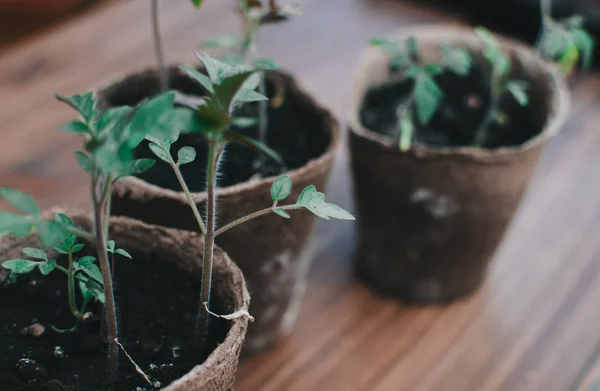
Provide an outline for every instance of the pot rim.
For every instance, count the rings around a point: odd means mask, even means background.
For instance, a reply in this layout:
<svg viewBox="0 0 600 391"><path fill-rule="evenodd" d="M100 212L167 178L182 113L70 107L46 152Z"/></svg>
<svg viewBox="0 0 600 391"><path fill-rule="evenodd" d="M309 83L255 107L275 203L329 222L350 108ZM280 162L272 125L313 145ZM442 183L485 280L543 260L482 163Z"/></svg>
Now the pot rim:
<svg viewBox="0 0 600 391"><path fill-rule="evenodd" d="M245 339L248 321L245 315L230 321L231 325L224 340L213 350L203 363L195 365L184 375L161 388L162 391L183 391L188 389L187 383L191 381L196 377L201 376L203 372L209 371L213 368L218 368L223 360L233 354L232 350L239 338ZM230 259L226 252L215 245L223 256L224 264L227 269L232 271L230 284L232 288L242 286L242 293L233 293L233 304L236 310L249 310L250 296L242 273L238 266ZM149 232L161 232L161 235L167 234L173 237L181 235L197 237L201 237L200 234L182 230L149 224L135 219L123 216L112 216L111 221L111 226L122 224L132 225L136 228ZM16 238L7 236L0 239L0 255L21 247L21 243L25 242L38 243L34 233L24 238ZM65 213L75 221L92 221L91 213L78 210L70 213L60 208L57 208L42 212L46 219L56 213ZM2 281L8 273L0 268L0 281Z"/></svg>
<svg viewBox="0 0 600 391"><path fill-rule="evenodd" d="M514 55L530 67L536 67L548 81L551 93L549 113L542 131L532 138L517 146L502 147L494 149L475 148L470 146L442 147L420 144L414 145L406 152L399 151L396 140L377 133L364 127L359 118L359 108L362 103L366 89L377 84L368 82L362 75L372 73L374 68L389 64L388 58L379 48L369 47L363 53L359 64L346 115L346 124L350 131L351 135L362 139L386 153L416 158L437 158L441 157L492 164L506 162L529 150L540 146L557 134L568 117L571 101L569 91L565 81L556 68L523 43L495 34L501 47L506 51ZM458 41L464 44L470 49L481 47L482 43L471 27L464 26L431 24L397 29L386 35L396 38L406 38L416 36L428 42ZM387 80L381 80L382 84Z"/></svg>
<svg viewBox="0 0 600 391"><path fill-rule="evenodd" d="M303 89L290 73L279 70L271 71L282 75L288 80L298 97L316 110L323 118L322 124L331 138L326 150L320 156L311 159L302 166L282 173L281 175L288 175L294 182L294 178L316 175L328 168L327 162L333 160L341 146L342 142L340 122L332 115L330 110L321 104ZM139 178L130 176L119 181L115 187L115 191L122 191L127 188L132 189L141 197L149 195L172 199L186 204L188 200L183 191L164 188L153 184ZM217 188L216 193L218 197L239 198L247 191L263 187L268 189L279 176L270 176L257 180L247 181L231 186ZM95 94L100 95L109 87L121 82L130 77L147 73L157 73L156 68L151 67L135 73L128 73L122 77L107 83L96 89ZM199 203L207 199L208 195L206 190L199 192L191 192L195 202ZM183 74L177 65L171 65L166 69L174 69Z"/></svg>

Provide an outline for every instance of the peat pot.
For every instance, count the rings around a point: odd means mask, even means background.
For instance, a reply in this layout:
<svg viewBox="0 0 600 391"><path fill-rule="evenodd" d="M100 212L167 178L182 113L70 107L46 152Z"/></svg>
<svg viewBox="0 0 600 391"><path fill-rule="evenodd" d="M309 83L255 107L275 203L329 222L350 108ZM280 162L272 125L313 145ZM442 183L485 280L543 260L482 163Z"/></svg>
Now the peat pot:
<svg viewBox="0 0 600 391"><path fill-rule="evenodd" d="M329 113L298 87L291 77L281 72L269 72L267 79L268 94L271 98L269 109L267 144L283 157L285 165L280 166L244 146L229 144L226 149L219 179L218 200L218 221L221 226L272 204L269 188L278 175L288 175L293 181L293 191L288 199L294 202L305 187L312 184L321 190L325 184L340 143L339 126ZM273 215L258 218L235 228L218 237L216 241L235 261L244 274L252 300L250 312L256 320L249 327L244 353L251 354L270 345L293 328L305 288L306 276L311 258L309 239L315 223L315 216L306 211L297 211L290 220ZM118 182L114 189L112 209L115 215L124 215L157 225L197 231L198 227L189 206L171 167L159 160L152 169L138 177L130 177ZM150 70L129 76L100 90L99 97L103 107L127 104L132 105L158 93L158 78L155 71ZM200 135L184 134L171 150L175 154L182 146L191 145L199 152L195 162L182 166L182 172L201 211L205 210L206 193L205 186L206 143ZM202 96L205 90L174 66L169 71L170 88L188 95ZM137 157L154 157L144 143L136 151ZM256 104L244 107L249 116L256 115ZM257 129L251 128L242 131L256 138Z"/></svg>
<svg viewBox="0 0 600 391"><path fill-rule="evenodd" d="M470 294L480 286L489 263L505 232L531 178L544 146L560 129L569 113L569 92L555 69L523 45L499 38L501 46L513 59L511 78L528 82L529 105L521 108L510 95L499 103L510 119L506 128L489 127L492 136L488 144L478 148L469 145L477 124L481 124L488 103L490 68L480 55L482 43L470 29L457 27L419 27L399 30L392 36L401 40L414 35L425 61L436 61L439 52L436 46L443 41L472 52L473 67L469 76L464 78L445 72L435 78L444 93L438 110L427 128L415 130L417 137L408 151L400 152L397 137L390 136L390 130L397 129L396 107L413 87L401 74L390 72L389 59L379 48L371 47L363 55L356 78L348 120L352 167L357 208L360 242L357 257L357 268L359 276L378 292L412 302L439 303Z"/></svg>
<svg viewBox="0 0 600 391"><path fill-rule="evenodd" d="M212 317L206 341L197 348L192 342L199 297L203 238L195 233L150 225L125 217L111 218L111 239L133 256L133 261L123 257L115 259L115 293L119 318L119 339L129 354L153 381L159 381L163 391L227 391L233 388L240 354L249 321L244 316L231 321ZM51 327L69 328L76 322L69 310L67 295L67 277L57 270L44 277L37 271L18 277L15 283L7 284L7 270L0 267L0 306L5 314L0 319L0 358L0 382L5 390L40 389L68 391L108 390L105 380L107 345L99 336L101 325L99 316L82 323L76 332L57 333ZM241 271L220 248L215 249L212 312L230 313L249 307L249 297ZM140 376L125 355L121 354L118 380L113 390L149 389L146 381ZM36 236L21 239L5 238L0 242L0 261L24 257L20 249L26 247L40 248ZM93 226L90 217L84 214L71 215L76 225L89 229ZM47 255L66 267L66 257L53 250ZM32 325L46 330L38 337L24 331ZM77 256L93 255L92 246L87 245ZM98 315L101 307L90 305L87 309Z"/></svg>

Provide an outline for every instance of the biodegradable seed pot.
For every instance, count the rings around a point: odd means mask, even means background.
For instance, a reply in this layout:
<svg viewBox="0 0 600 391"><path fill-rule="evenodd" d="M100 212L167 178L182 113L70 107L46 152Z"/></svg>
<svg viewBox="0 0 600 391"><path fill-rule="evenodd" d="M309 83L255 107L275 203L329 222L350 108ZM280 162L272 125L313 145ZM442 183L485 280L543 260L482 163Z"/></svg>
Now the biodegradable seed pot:
<svg viewBox="0 0 600 391"><path fill-rule="evenodd" d="M553 66L543 60L530 49L511 41L498 38L500 49L511 58L510 80L526 81L528 105L520 105L511 94L505 94L497 101L499 122L488 122L485 131L487 135L478 146L471 145L475 131L485 118L490 104L490 81L491 67L481 54L484 43L470 29L455 27L428 27L401 29L390 38L401 41L414 37L420 52L420 61L434 63L440 60L438 46L441 41L471 53L472 63L470 74L462 76L435 68L435 81L441 90L437 111L428 113L414 109L413 116L432 115L429 124L423 125L415 120L414 129L408 124L413 144L406 145L398 133L408 129L399 117L399 103L408 98L414 85L410 79L390 68L390 57L379 48L371 47L363 55L354 87L349 121L351 158L358 213L360 240L357 262L359 275L376 291L409 301L428 303L444 302L473 293L483 281L487 267L526 189L544 146L560 129L568 115L569 95L565 85Z"/></svg>
<svg viewBox="0 0 600 391"><path fill-rule="evenodd" d="M266 144L283 156L283 165L267 159L257 152L242 145L228 144L225 151L217 188L219 223L225 224L272 204L270 189L277 175L285 173L295 183L290 197L296 199L305 186L315 185L317 189L323 189L340 143L338 124L330 114L299 88L292 78L285 73L272 71L267 76L268 94L271 98L268 115L269 125ZM315 216L305 211L295 212L290 220L275 215L262 217L230 230L217 238L216 243L227 251L243 271L252 297L251 315L256 319L250 326L244 352L253 353L273 343L283 334L291 332L305 288L305 281L311 256L309 239L315 223ZM137 177L129 177L115 184L112 205L112 214L129 216L153 224L197 231L198 227L186 198L170 166L160 160L152 169ZM150 70L129 76L100 90L98 94L101 106L132 105L159 93L159 79L156 72ZM201 134L182 134L171 150L174 157L181 146L192 145L198 152L198 157L193 163L182 166L181 171L201 212L205 210L207 197L205 172L207 143ZM175 66L169 69L169 88L190 96L204 96L206 91ZM153 156L147 145L143 143L135 152L137 158ZM242 111L251 114L256 111L256 106L249 105ZM255 137L256 126L241 131Z"/></svg>
<svg viewBox="0 0 600 391"><path fill-rule="evenodd" d="M100 338L100 306L91 305L87 308L93 315L74 332L55 332L53 328L69 328L75 323L66 300L65 277L57 270L45 277L37 271L19 277L10 285L7 280L9 270L0 267L0 301L4 314L0 319L0 363L0 383L5 390L51 390L62 391L129 390L134 389L176 391L226 391L232 389L249 318L243 316L232 320L213 318L203 347L198 348L192 343L196 311L195 300L200 284L203 238L195 233L150 225L124 217L111 218L110 237L133 255L133 259L116 259L114 275L119 312L121 316L119 340L132 358L148 376L152 386L139 374L125 355L121 355L118 380L112 387L105 384L106 343ZM215 252L213 276L213 311L228 313L249 307L249 297L241 272L223 251L217 248ZM5 238L0 242L0 260L23 258L22 248L40 248L37 238L33 235L23 239ZM72 218L75 224L85 229L92 229L92 220L87 214L73 214ZM53 250L46 253L66 268L66 256ZM88 244L78 255L90 255L94 246Z"/></svg>

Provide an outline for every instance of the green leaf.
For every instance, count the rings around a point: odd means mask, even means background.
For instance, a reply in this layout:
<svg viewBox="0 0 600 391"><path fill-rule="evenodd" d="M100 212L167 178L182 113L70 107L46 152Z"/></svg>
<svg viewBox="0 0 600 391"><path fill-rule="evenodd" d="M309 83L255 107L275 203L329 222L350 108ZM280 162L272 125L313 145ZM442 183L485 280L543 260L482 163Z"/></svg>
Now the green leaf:
<svg viewBox="0 0 600 391"><path fill-rule="evenodd" d="M233 106L232 103L235 104L241 91L248 90L242 87L244 86L255 72L250 71L246 71L223 79L222 83L215 86L215 98L219 103L221 108L225 109ZM253 84L252 87L256 88Z"/></svg>
<svg viewBox="0 0 600 391"><path fill-rule="evenodd" d="M290 195L292 188L292 179L288 176L281 176L276 179L273 183L271 187L271 195L274 202L282 201Z"/></svg>
<svg viewBox="0 0 600 391"><path fill-rule="evenodd" d="M235 36L231 35L226 35L228 36L223 36L212 39L207 40L200 43L200 47L207 48L237 49L241 44L241 40Z"/></svg>
<svg viewBox="0 0 600 391"><path fill-rule="evenodd" d="M232 119L232 124L237 127L244 128L255 126L259 124L259 119L254 117L235 117L233 118Z"/></svg>
<svg viewBox="0 0 600 391"><path fill-rule="evenodd" d="M43 275L47 275L53 271L56 267L56 260L52 259L44 263L38 264L38 267L40 271Z"/></svg>
<svg viewBox="0 0 600 391"><path fill-rule="evenodd" d="M283 163L283 160L279 154L264 144L243 134L231 131L226 131L223 135L225 141L232 142L239 144L244 145L263 153L272 159L281 164Z"/></svg>
<svg viewBox="0 0 600 391"><path fill-rule="evenodd" d="M279 208L274 207L273 209L272 207L272 211L278 215L287 219L291 218L290 214L284 210L283 210Z"/></svg>
<svg viewBox="0 0 600 391"><path fill-rule="evenodd" d="M460 48L454 48L445 42L440 45L440 51L442 58L442 62L444 65L446 67L456 74L460 76L467 76L470 71L472 63L472 59L469 53L466 49Z"/></svg>
<svg viewBox="0 0 600 391"><path fill-rule="evenodd" d="M107 243L107 251L111 253L113 253L115 249L115 241L113 240L108 240Z"/></svg>
<svg viewBox="0 0 600 391"><path fill-rule="evenodd" d="M334 204L328 203L325 200L325 196L323 193L316 191L316 188L312 184L303 190L298 199L297 204L304 207L311 212L321 218L328 220L331 218L346 220L355 220L354 216L353 216L342 208Z"/></svg>
<svg viewBox="0 0 600 391"><path fill-rule="evenodd" d="M280 68L279 64L277 64L274 60L267 58L260 58L254 62L254 66L256 69L267 70L271 71L274 70L279 70Z"/></svg>
<svg viewBox="0 0 600 391"><path fill-rule="evenodd" d="M196 57L200 60L206 69L212 83L215 84L221 84L226 78L234 75L240 73L241 68L237 67L233 67L216 59L212 57L206 53L199 54L195 53Z"/></svg>
<svg viewBox="0 0 600 391"><path fill-rule="evenodd" d="M478 27L474 29L476 33L483 42L484 46L483 54L485 59L491 64L493 64L496 62L496 58L500 52L500 48L498 43L495 37L490 31L483 27Z"/></svg>
<svg viewBox="0 0 600 391"><path fill-rule="evenodd" d="M414 88L412 92L417 111L417 116L421 124L425 125L428 124L437 109L443 94L442 90L438 86L432 76L422 71L416 78Z"/></svg>
<svg viewBox="0 0 600 391"><path fill-rule="evenodd" d="M63 229L61 224L53 220L48 221L41 221L36 224L35 228L37 232L40 241L43 247L49 248L53 247L63 239L67 232Z"/></svg>
<svg viewBox="0 0 600 391"><path fill-rule="evenodd" d="M77 120L73 121L68 122L61 126L61 130L69 133L78 134L86 134L90 133L90 129L89 128L86 124L81 121Z"/></svg>
<svg viewBox="0 0 600 391"><path fill-rule="evenodd" d="M72 246L71 251L73 254L78 252L82 250L85 246L84 244L76 244Z"/></svg>
<svg viewBox="0 0 600 391"><path fill-rule="evenodd" d="M49 260L48 259L47 255L44 250L40 249L32 248L23 248L22 250L24 254L34 259L40 259L45 261Z"/></svg>
<svg viewBox="0 0 600 391"><path fill-rule="evenodd" d="M573 29L578 28L582 28L584 24L584 19L582 15L573 15L568 18L564 20L563 24L567 27Z"/></svg>
<svg viewBox="0 0 600 391"><path fill-rule="evenodd" d="M196 81L205 89L211 94L214 94L214 88L210 78L206 75L200 72L196 69L188 66L180 65L180 69L181 69L189 76Z"/></svg>
<svg viewBox="0 0 600 391"><path fill-rule="evenodd" d="M188 146L181 148L178 152L178 160L177 165L181 165L193 162L195 160L196 156L196 151L192 146Z"/></svg>
<svg viewBox="0 0 600 391"><path fill-rule="evenodd" d="M559 57L571 47L571 39L567 31L554 25L550 24L544 33L544 35L541 40L540 47L543 54L546 58L553 60Z"/></svg>
<svg viewBox="0 0 600 391"><path fill-rule="evenodd" d="M86 275L79 274L75 277L78 279L79 287L83 296L84 302L91 300L92 298L98 301L103 304L105 304L105 294L102 288L102 285L94 280L87 277Z"/></svg>
<svg viewBox="0 0 600 391"><path fill-rule="evenodd" d="M120 129L124 127L126 123L128 123L131 118L133 111L132 107L126 106L120 106L111 108L102 113L98 121L96 126L98 130L106 130L114 128L118 128Z"/></svg>
<svg viewBox="0 0 600 391"><path fill-rule="evenodd" d="M116 164L111 171L111 175L113 179L117 179L128 176L135 176L147 171L155 165L156 161L153 159L148 159L144 158L126 162L122 162L121 164Z"/></svg>
<svg viewBox="0 0 600 391"><path fill-rule="evenodd" d="M77 270L80 270L84 272L90 277L101 284L103 284L102 274L99 268L95 263L96 262L96 258L92 256L85 256L78 259L75 264Z"/></svg>
<svg viewBox="0 0 600 391"><path fill-rule="evenodd" d="M515 80L511 80L506 84L506 89L512 94L515 99L520 105L524 107L528 105L529 101L529 97L527 93L528 83L524 81Z"/></svg>
<svg viewBox="0 0 600 391"><path fill-rule="evenodd" d="M241 87L245 89L256 90L259 86L264 75L260 72L254 72L245 80Z"/></svg>
<svg viewBox="0 0 600 391"><path fill-rule="evenodd" d="M71 218L68 217L68 216L61 213L56 213L56 221L61 223L65 226L71 227L75 227L75 225Z"/></svg>
<svg viewBox="0 0 600 391"><path fill-rule="evenodd" d="M203 4L203 0L191 0L192 4L197 8L198 8Z"/></svg>
<svg viewBox="0 0 600 391"><path fill-rule="evenodd" d="M399 147L402 152L405 152L409 150L412 142L414 127L411 113L408 113L400 118L400 138Z"/></svg>
<svg viewBox="0 0 600 391"><path fill-rule="evenodd" d="M178 135L178 129L174 129L173 124L174 109L173 106L175 97L175 93L171 92L166 92L153 97L137 106L128 126L130 136L137 135L146 137L151 136L161 139L176 139Z"/></svg>
<svg viewBox="0 0 600 391"><path fill-rule="evenodd" d="M309 185L303 190L299 196L297 201L297 205L303 206L307 206L310 202L316 199L323 201L325 200L325 195L317 191L315 185Z"/></svg>
<svg viewBox="0 0 600 391"><path fill-rule="evenodd" d="M69 105L79 112L87 122L91 121L95 118L98 113L96 107L97 102L93 92L87 92L80 95L74 95L70 97L65 97L57 94L56 97L59 101L63 102Z"/></svg>
<svg viewBox="0 0 600 391"><path fill-rule="evenodd" d="M583 68L588 69L590 68L592 64L594 44L594 40L590 34L586 31L582 29L574 29L570 31L574 43L579 50L582 54L582 64Z"/></svg>
<svg viewBox="0 0 600 391"><path fill-rule="evenodd" d="M75 153L75 157L80 167L86 172L90 175L93 175L94 169L94 163L90 156L81 151L76 151Z"/></svg>
<svg viewBox="0 0 600 391"><path fill-rule="evenodd" d="M34 261L22 259L15 259L13 260L9 260L2 263L2 267L9 270L13 273L18 274L26 274L34 270L38 264L42 263Z"/></svg>
<svg viewBox="0 0 600 391"><path fill-rule="evenodd" d="M268 100L267 97L253 90L246 89L242 88L236 94L233 99L234 105L239 105L244 103L262 101Z"/></svg>
<svg viewBox="0 0 600 391"><path fill-rule="evenodd" d="M0 234L4 233L8 233L13 235L17 237L25 237L29 235L33 229L33 225L30 219L25 216L20 215L13 213L4 211L0 211Z"/></svg>
<svg viewBox="0 0 600 391"><path fill-rule="evenodd" d="M120 255L129 259L132 259L132 256L126 251L122 249L117 249L115 252L115 253Z"/></svg>
<svg viewBox="0 0 600 391"><path fill-rule="evenodd" d="M149 142L149 147L156 156L162 160L168 163L171 163L172 159L168 151L165 151L162 147L157 144L151 142L150 144Z"/></svg>
<svg viewBox="0 0 600 391"><path fill-rule="evenodd" d="M2 187L0 190L0 196L6 200L7 202L20 211L28 215L33 216L39 216L41 212L40 208L31 195L24 193L12 188L8 187Z"/></svg>

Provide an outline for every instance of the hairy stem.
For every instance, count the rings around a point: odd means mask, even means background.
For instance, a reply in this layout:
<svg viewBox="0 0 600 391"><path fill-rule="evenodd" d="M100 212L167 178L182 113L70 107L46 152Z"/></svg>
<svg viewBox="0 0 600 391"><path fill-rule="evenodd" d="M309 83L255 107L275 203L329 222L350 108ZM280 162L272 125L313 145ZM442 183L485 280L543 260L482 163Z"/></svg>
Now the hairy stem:
<svg viewBox="0 0 600 391"><path fill-rule="evenodd" d="M220 235L229 230L241 224L258 217L272 213L274 208L282 210L293 210L302 209L303 206L292 204L293 205L288 205L277 207L273 206L253 213L246 216L240 218L222 227L215 232L215 237Z"/></svg>
<svg viewBox="0 0 600 391"><path fill-rule="evenodd" d="M68 282L68 294L69 306L72 313L78 320L81 319L82 315L78 310L76 302L75 287L75 280L74 265L72 252L73 251L69 250L68 257L68 272L67 276Z"/></svg>
<svg viewBox="0 0 600 391"><path fill-rule="evenodd" d="M162 43L160 35L159 27L158 12L158 0L151 0L151 9L152 29L154 46L155 54L157 59L158 65L158 69L160 86L160 90L163 91L167 89L168 85L168 76L167 71L165 66L164 53L162 47Z"/></svg>
<svg viewBox="0 0 600 391"><path fill-rule="evenodd" d="M180 185L188 200L189 205L193 212L195 218L202 234L206 235L207 231L206 227L203 221L199 211L191 193L183 177L179 168L175 162L171 159L170 164L175 174Z"/></svg>
<svg viewBox="0 0 600 391"><path fill-rule="evenodd" d="M208 313L204 308L210 308L210 303L213 261L214 249L216 214L216 181L219 162L224 146L222 142L211 141L209 144L209 152L207 168L207 192L208 194L206 219L207 223L203 259L203 269L200 300L198 312L198 327L195 329L198 330L197 340L203 341L206 337L208 329Z"/></svg>
<svg viewBox="0 0 600 391"><path fill-rule="evenodd" d="M102 195L102 199L98 199L98 195L96 189L98 181L97 180L92 181L92 195L94 206L94 221L96 236L96 244L99 262L102 274L105 297L105 317L108 336L108 378L110 382L115 382L118 369L118 346L115 341L118 337L116 308L113 289L113 284L107 252L106 230L105 225L109 224L108 220L105 221L107 204L110 197L112 182L112 178L107 178Z"/></svg>

